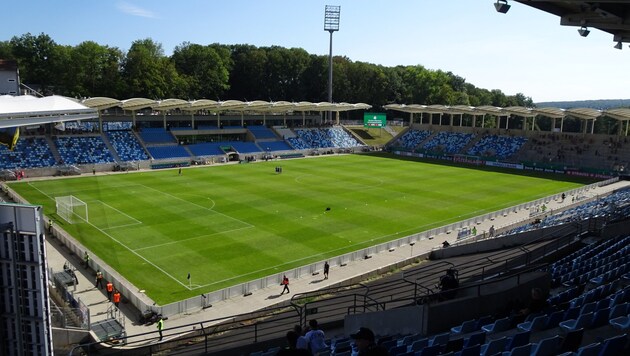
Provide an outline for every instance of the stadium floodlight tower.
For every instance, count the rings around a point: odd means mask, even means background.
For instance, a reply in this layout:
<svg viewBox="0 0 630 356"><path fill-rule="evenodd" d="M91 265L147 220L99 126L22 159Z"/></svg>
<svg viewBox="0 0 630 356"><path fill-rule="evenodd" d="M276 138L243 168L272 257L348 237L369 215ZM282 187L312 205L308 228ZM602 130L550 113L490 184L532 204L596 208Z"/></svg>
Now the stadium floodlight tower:
<svg viewBox="0 0 630 356"><path fill-rule="evenodd" d="M330 32L329 53L328 94L328 102L332 103L333 79L333 67L332 46L333 32L334 32L339 30L340 16L340 6L326 5L325 8L325 15L324 30ZM332 111L328 111L328 117L332 122Z"/></svg>

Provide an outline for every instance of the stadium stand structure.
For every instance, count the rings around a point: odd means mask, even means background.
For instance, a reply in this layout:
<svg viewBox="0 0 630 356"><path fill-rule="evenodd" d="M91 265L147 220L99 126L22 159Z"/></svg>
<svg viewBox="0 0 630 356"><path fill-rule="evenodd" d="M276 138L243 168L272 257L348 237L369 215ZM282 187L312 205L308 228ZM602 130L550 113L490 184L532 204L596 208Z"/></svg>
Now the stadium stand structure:
<svg viewBox="0 0 630 356"><path fill-rule="evenodd" d="M439 151L453 154L458 153L474 138L474 134L470 133L464 133L441 131L432 137L425 143L422 146L423 149L429 151Z"/></svg>
<svg viewBox="0 0 630 356"><path fill-rule="evenodd" d="M159 160L160 159L188 158L192 157L188 152L184 146L176 145L162 145L160 146L147 146L147 149L153 159Z"/></svg>
<svg viewBox="0 0 630 356"><path fill-rule="evenodd" d="M484 135L480 140L475 143L472 147L467 150L466 154L477 156L486 156L495 157L501 159L505 159L509 158L521 149L527 139L523 137L515 136Z"/></svg>
<svg viewBox="0 0 630 356"><path fill-rule="evenodd" d="M307 148L311 149L324 148L335 147L331 139L324 130L320 129L298 129L294 131L301 140L307 144Z"/></svg>
<svg viewBox="0 0 630 356"><path fill-rule="evenodd" d="M618 215L625 216L630 210L630 189L625 189L614 192L613 194L580 205L560 212L542 212L543 218L533 222L526 224L505 232L504 235L515 234L531 230L536 230L552 226L555 226L572 222L582 221L591 218L604 215L613 217ZM570 198L575 200L575 197Z"/></svg>
<svg viewBox="0 0 630 356"><path fill-rule="evenodd" d="M256 140L265 139L277 139L277 137L273 131L266 127L261 125L256 125L254 126L248 126L247 129L252 133Z"/></svg>
<svg viewBox="0 0 630 356"><path fill-rule="evenodd" d="M237 142L234 141L230 142L226 142L223 144L231 146L235 151L239 153L246 154L259 153L263 151L256 143L252 142Z"/></svg>
<svg viewBox="0 0 630 356"><path fill-rule="evenodd" d="M113 162L115 161L113 157L101 136L57 136L54 141L58 151L64 164L99 164Z"/></svg>
<svg viewBox="0 0 630 356"><path fill-rule="evenodd" d="M10 151L5 145L0 145L0 156L3 158L0 161L0 168L5 169L41 168L54 166L56 161L47 140L43 137L24 137L18 141L13 151Z"/></svg>
<svg viewBox="0 0 630 356"><path fill-rule="evenodd" d="M142 128L139 133L142 140L147 144L161 144L176 143L177 141L172 133L162 128Z"/></svg>
<svg viewBox="0 0 630 356"><path fill-rule="evenodd" d="M332 148L346 148L363 146L355 138L350 135L341 127L334 127L330 128L295 129L295 133L297 137L288 137L287 140L295 149L309 149Z"/></svg>
<svg viewBox="0 0 630 356"><path fill-rule="evenodd" d="M404 149L408 149L413 150L430 136L432 135L432 131L410 129L401 136L392 146L399 146Z"/></svg>
<svg viewBox="0 0 630 356"><path fill-rule="evenodd" d="M281 151L291 151L293 148L290 146L284 141L265 141L258 144L266 151L272 152Z"/></svg>
<svg viewBox="0 0 630 356"><path fill-rule="evenodd" d="M149 157L132 131L128 130L124 131L107 131L107 136L114 149L118 155L121 161L131 161L148 160Z"/></svg>
<svg viewBox="0 0 630 356"><path fill-rule="evenodd" d="M194 144L188 145L188 149L196 156L210 156L225 155L225 151L223 151L221 147L224 144L220 143L198 143Z"/></svg>

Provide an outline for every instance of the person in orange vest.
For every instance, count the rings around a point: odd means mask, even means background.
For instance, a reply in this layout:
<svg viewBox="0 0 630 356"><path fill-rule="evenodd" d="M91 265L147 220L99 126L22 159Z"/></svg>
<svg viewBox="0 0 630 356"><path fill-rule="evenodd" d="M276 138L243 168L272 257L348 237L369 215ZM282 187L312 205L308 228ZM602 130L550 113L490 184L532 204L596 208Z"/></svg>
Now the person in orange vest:
<svg viewBox="0 0 630 356"><path fill-rule="evenodd" d="M110 281L107 282L106 287L108 298L109 301L112 301L113 287L113 283Z"/></svg>
<svg viewBox="0 0 630 356"><path fill-rule="evenodd" d="M118 308L121 296L119 291L116 289L113 295L113 302L116 307L117 308Z"/></svg>
<svg viewBox="0 0 630 356"><path fill-rule="evenodd" d="M284 286L281 295L284 294L285 290L287 293L291 293L290 292L288 285L289 287L289 280L287 276L285 275L284 274L281 284L282 285Z"/></svg>

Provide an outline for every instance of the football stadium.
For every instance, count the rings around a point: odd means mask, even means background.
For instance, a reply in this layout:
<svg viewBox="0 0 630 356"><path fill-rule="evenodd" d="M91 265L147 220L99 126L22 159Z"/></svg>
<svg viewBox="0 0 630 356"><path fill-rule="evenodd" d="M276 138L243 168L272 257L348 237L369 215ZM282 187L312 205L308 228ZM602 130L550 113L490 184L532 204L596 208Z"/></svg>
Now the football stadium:
<svg viewBox="0 0 630 356"><path fill-rule="evenodd" d="M630 350L630 183L629 108L572 108L392 102L384 105L332 101L332 59L329 101L199 100L95 97L77 99L59 95L22 95L17 61L0 60L0 107L1 242L0 247L0 354L5 355L345 355L623 355ZM619 44L628 40L629 27L609 19L627 17L628 5L604 2L514 1L561 17L564 25L579 26L583 37L589 27L611 33ZM339 7L327 6L325 30L338 31ZM507 0L498 0L494 8L504 15L511 8ZM597 133L603 120L614 129Z"/></svg>

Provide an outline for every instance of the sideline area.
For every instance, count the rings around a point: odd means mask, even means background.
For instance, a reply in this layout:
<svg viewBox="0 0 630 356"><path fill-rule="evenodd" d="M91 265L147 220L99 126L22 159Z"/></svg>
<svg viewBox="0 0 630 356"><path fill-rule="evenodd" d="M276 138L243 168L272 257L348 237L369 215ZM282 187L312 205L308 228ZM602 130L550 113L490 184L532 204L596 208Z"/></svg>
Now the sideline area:
<svg viewBox="0 0 630 356"><path fill-rule="evenodd" d="M254 292L248 296L239 296L217 302L210 307L194 313L171 316L165 323L165 340L169 339L168 328L212 320L255 311L270 306L288 302L294 294L309 292L328 287L332 287L386 267L399 264L412 258L424 257L432 250L442 248L442 242L447 241L452 245L458 243L456 233L452 234L443 233L431 239L417 241L414 246L406 245L393 251L376 254L370 259L352 261L343 267L331 266L329 278L325 280L322 274L310 275L303 278L291 280L289 294L281 294L282 286L274 285ZM55 271L62 271L64 265L67 261L77 269L78 284L73 294L90 308L90 322L94 323L108 318L108 311L113 305L108 301L105 289L95 288L95 271L84 268L79 257L71 253L55 238L47 238L48 267ZM146 336L147 341L157 336L156 324L146 325L138 323L142 311L123 301L120 305L120 310L125 319L124 325L127 336L155 332ZM477 225L478 236L487 233L493 225L497 234L529 219L529 211L524 209L491 220L487 219ZM630 185L629 181L620 181L613 184L589 190L586 198L593 198ZM572 203L572 199L568 198L563 201L550 201L547 208L551 211L567 208L577 203Z"/></svg>

